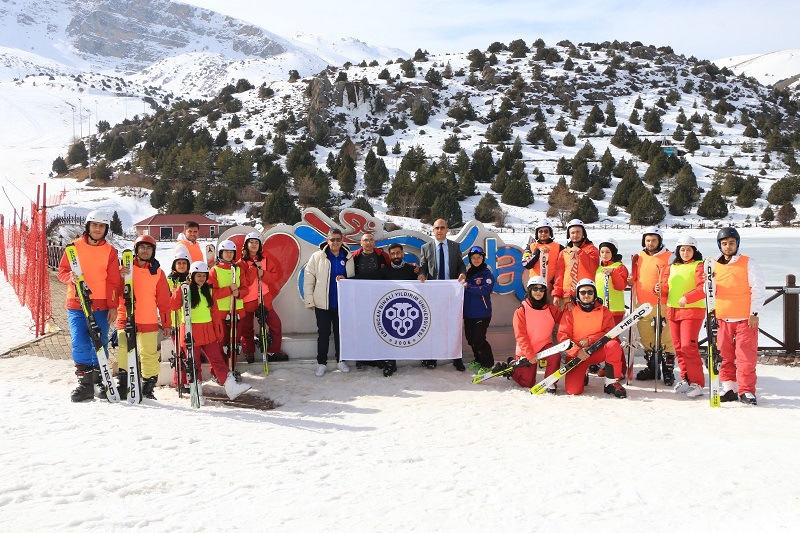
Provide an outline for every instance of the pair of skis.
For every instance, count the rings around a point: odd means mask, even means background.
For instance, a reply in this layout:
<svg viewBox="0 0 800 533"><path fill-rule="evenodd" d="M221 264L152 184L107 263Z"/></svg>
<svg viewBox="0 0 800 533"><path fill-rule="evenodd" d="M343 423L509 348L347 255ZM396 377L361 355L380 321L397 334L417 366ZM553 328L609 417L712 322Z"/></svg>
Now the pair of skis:
<svg viewBox="0 0 800 533"><path fill-rule="evenodd" d="M649 303L644 303L609 331L602 337L585 349L587 354L591 355L602 347L611 340L617 337L622 333L632 327L651 311L652 307ZM542 394L553 384L583 362L580 358L576 357L569 361L555 372L542 380L531 388L531 394Z"/></svg>
<svg viewBox="0 0 800 533"><path fill-rule="evenodd" d="M190 380L190 403L193 408L199 408L202 404L202 386L198 379L198 375L194 350L194 345L192 332L191 309L191 295L189 283L185 282L180 285L182 300L182 309L184 321L185 342L187 353L187 359L186 363L188 379Z"/></svg>
<svg viewBox="0 0 800 533"><path fill-rule="evenodd" d="M264 304L262 282L260 278L257 278L258 294L258 301L257 318L259 325L259 346L262 353L264 364L264 374L269 375L268 357L269 335L267 329L267 314L268 312Z"/></svg>
<svg viewBox="0 0 800 533"><path fill-rule="evenodd" d="M77 253L77 249L74 244L70 244L65 247L65 253L73 273L76 277L75 288L81 307L86 319L89 335L95 348L102 381L106 388L106 395L109 402L116 403L120 401L119 393L113 379L111 369L105 351L107 343L103 338L101 330L95 318L91 300L91 292L85 280Z"/></svg>
<svg viewBox="0 0 800 533"><path fill-rule="evenodd" d="M124 276L124 283L123 296L125 304L126 314L126 319L125 332L128 352L127 361L128 387L128 402L132 404L137 404L141 403L141 376L137 345L137 339L135 321L135 298L133 288L132 270L133 260L133 253L129 248L122 252L121 264L129 270Z"/></svg>
<svg viewBox="0 0 800 533"><path fill-rule="evenodd" d="M532 363L525 358L520 358L519 360L495 372L487 372L483 374L476 375L472 381L475 384L481 383L489 379L500 376L512 374L517 367L530 366ZM554 346L543 350L537 353L535 357L538 360L542 360L547 357L558 354L563 351L568 350L572 347L572 341L566 340Z"/></svg>
<svg viewBox="0 0 800 533"><path fill-rule="evenodd" d="M710 407L715 408L720 407L720 380L718 372L719 353L716 341L717 335L718 324L715 313L715 293L716 291L714 269L716 262L713 258L706 258L704 262L706 305L706 329L708 350L707 359L707 364L709 376Z"/></svg>

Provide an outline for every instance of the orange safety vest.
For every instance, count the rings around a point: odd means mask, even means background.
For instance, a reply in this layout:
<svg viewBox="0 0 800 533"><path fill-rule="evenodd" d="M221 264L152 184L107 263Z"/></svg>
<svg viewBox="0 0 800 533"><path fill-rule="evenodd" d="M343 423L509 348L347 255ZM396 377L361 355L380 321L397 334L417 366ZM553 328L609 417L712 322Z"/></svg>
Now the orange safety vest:
<svg viewBox="0 0 800 533"><path fill-rule="evenodd" d="M569 253L570 247L566 247L561 252L561 257L565 266L564 274L562 283L563 292L564 296L575 296L571 288L570 255ZM578 270L577 281L581 279L594 279L597 264L590 264L578 254ZM581 251L586 247L595 245L587 243L580 247Z"/></svg>
<svg viewBox="0 0 800 533"><path fill-rule="evenodd" d="M555 322L549 307L539 310L533 309L526 300L520 307L520 311L524 319L525 334L530 345L534 353L541 351L545 345L552 342L552 334ZM527 356L529 354L524 354L517 343L515 351L517 357Z"/></svg>
<svg viewBox="0 0 800 533"><path fill-rule="evenodd" d="M203 248L202 248L198 242L190 243L189 241L181 240L176 241L176 246L180 245L185 247L189 253L191 258L192 262L201 261L205 262L206 260Z"/></svg>
<svg viewBox="0 0 800 533"><path fill-rule="evenodd" d="M83 276L91 292L91 299L94 301L102 301L106 300L107 294L107 271L109 260L109 248L112 248L108 242L97 246L90 246L82 237L74 241ZM67 287L67 298L77 298L74 284L69 283Z"/></svg>
<svg viewBox="0 0 800 533"><path fill-rule="evenodd" d="M547 273L546 280L548 283L548 287L551 287L555 278L556 265L558 257L560 244L554 241L548 244L535 242L530 246L532 252L539 248L540 254L539 259L536 264L531 270L532 270L531 276L537 275L542 276L542 268L545 252L547 255Z"/></svg>
<svg viewBox="0 0 800 533"><path fill-rule="evenodd" d="M581 309L579 305L575 305L571 310L573 321L573 329L572 340L577 341L584 339L602 332L603 320L603 307L596 307L591 312L587 313Z"/></svg>
<svg viewBox="0 0 800 533"><path fill-rule="evenodd" d="M743 319L749 317L751 310L751 300L752 290L749 283L748 270L749 257L740 255L736 262L726 264L718 263L714 266L714 271L716 287L716 316L720 319Z"/></svg>
<svg viewBox="0 0 800 533"><path fill-rule="evenodd" d="M643 251L639 253L638 277L636 281L636 295L637 305L644 303L656 304L658 299L654 289L659 280L657 266L664 270L667 266L671 253L668 249L664 249L654 255L650 255ZM662 293L661 304L667 303L662 291Z"/></svg>

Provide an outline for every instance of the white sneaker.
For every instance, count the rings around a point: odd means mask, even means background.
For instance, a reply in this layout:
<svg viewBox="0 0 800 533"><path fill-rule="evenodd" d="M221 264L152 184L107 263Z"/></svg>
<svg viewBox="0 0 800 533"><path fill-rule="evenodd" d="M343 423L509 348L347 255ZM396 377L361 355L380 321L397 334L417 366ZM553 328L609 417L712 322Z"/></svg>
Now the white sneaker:
<svg viewBox="0 0 800 533"><path fill-rule="evenodd" d="M224 384L224 388L225 392L229 399L234 400L243 393L251 389L251 385L244 383L237 383L232 373L229 372L227 376L226 380Z"/></svg>
<svg viewBox="0 0 800 533"><path fill-rule="evenodd" d="M694 398L695 397L703 396L705 392L703 387L696 383L690 383L686 392L686 396Z"/></svg>
<svg viewBox="0 0 800 533"><path fill-rule="evenodd" d="M325 364L319 364L317 369L314 374L318 377L322 377L325 373L327 368Z"/></svg>
<svg viewBox="0 0 800 533"><path fill-rule="evenodd" d="M340 371L344 373L346 373L350 372L350 368L349 367L346 363L345 361L340 361L337 366Z"/></svg>
<svg viewBox="0 0 800 533"><path fill-rule="evenodd" d="M682 394L687 393L690 387L690 383L685 380L681 380L681 381L677 383L674 387L674 392L678 394Z"/></svg>

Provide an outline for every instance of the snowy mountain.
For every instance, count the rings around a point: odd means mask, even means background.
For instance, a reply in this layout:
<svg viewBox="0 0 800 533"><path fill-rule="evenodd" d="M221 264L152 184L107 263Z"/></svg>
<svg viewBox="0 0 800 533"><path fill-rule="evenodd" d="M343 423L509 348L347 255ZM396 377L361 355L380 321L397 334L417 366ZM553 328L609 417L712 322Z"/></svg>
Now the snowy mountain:
<svg viewBox="0 0 800 533"><path fill-rule="evenodd" d="M201 97L215 94L232 79L247 77L255 79L285 79L291 69L310 76L331 64L337 65L349 61L396 58L407 54L397 49L375 48L355 39L340 39L303 35L295 42L248 23L204 9L166 0L26 0L0 3L0 23L4 29L0 37L0 80L7 80L41 72L49 74L91 72L128 76L135 75L133 81L190 97Z"/></svg>
<svg viewBox="0 0 800 533"><path fill-rule="evenodd" d="M800 85L800 49L792 49L772 52L767 54L756 54L728 57L715 60L715 64L720 67L727 67L738 75L742 74L756 78L762 85L773 86L779 89L788 88L795 91Z"/></svg>

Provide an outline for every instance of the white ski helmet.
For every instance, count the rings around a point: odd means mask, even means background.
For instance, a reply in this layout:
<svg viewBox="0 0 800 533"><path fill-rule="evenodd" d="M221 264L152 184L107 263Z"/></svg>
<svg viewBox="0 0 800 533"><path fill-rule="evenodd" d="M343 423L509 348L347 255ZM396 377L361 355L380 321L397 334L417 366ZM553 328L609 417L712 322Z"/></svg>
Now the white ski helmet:
<svg viewBox="0 0 800 533"><path fill-rule="evenodd" d="M99 210L93 210L86 216L85 223L85 232L88 233L89 227L89 223L93 222L105 224L106 228L105 229L104 238L108 234L110 226L111 218L106 212Z"/></svg>
<svg viewBox="0 0 800 533"><path fill-rule="evenodd" d="M567 233L569 237L569 230L573 227L578 226L582 228L583 232L583 238L588 240L588 236L585 225L582 220L578 219L571 219L567 224Z"/></svg>
<svg viewBox="0 0 800 533"><path fill-rule="evenodd" d="M257 239L260 243L261 241L261 235L257 232L251 232L246 235L244 242L246 244L248 240L253 239Z"/></svg>
<svg viewBox="0 0 800 533"><path fill-rule="evenodd" d="M531 276L527 282L527 287L529 290L531 286L538 285L546 287L547 287L547 283L544 277L542 276Z"/></svg>
<svg viewBox="0 0 800 533"><path fill-rule="evenodd" d="M204 273L208 274L209 270L208 265L203 261L196 261L192 262L189 270L189 275L191 276L196 273Z"/></svg>
<svg viewBox="0 0 800 533"><path fill-rule="evenodd" d="M538 235L538 230L542 228L548 228L550 232L550 238L554 238L554 231L553 227L551 223L548 219L545 218L535 227L534 232L535 235Z"/></svg>
<svg viewBox="0 0 800 533"><path fill-rule="evenodd" d="M579 280L576 286L576 292L582 287L587 286L591 286L593 289L596 296L597 292L597 291L595 282L591 279L587 278L582 278L584 279Z"/></svg>
<svg viewBox="0 0 800 533"><path fill-rule="evenodd" d="M648 235L656 235L658 238L658 242L659 248L663 243L663 234L659 227L655 226L651 226L644 229L642 237L641 246L644 247L645 245L645 237Z"/></svg>
<svg viewBox="0 0 800 533"><path fill-rule="evenodd" d="M189 253L185 247L181 245L177 246L172 264L172 270L175 271L175 265L178 260L186 260L190 267L192 262L191 257Z"/></svg>
<svg viewBox="0 0 800 533"><path fill-rule="evenodd" d="M691 236L682 236L677 239L676 246L676 250L681 246L691 246L696 249L698 248L698 244L696 239Z"/></svg>
<svg viewBox="0 0 800 533"><path fill-rule="evenodd" d="M234 242L230 240L223 240L219 245L217 249L217 258L221 260L222 252L225 251L234 251L234 261L236 258L236 246Z"/></svg>

